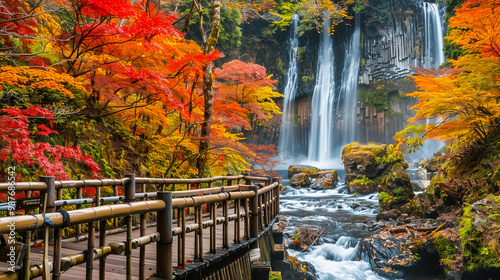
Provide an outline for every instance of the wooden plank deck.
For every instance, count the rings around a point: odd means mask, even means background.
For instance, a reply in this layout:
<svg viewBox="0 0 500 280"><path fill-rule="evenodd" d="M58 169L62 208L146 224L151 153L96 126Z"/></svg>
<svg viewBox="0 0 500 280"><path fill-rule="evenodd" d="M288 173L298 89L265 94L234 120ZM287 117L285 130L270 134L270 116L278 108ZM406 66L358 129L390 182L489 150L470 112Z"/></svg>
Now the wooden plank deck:
<svg viewBox="0 0 500 280"><path fill-rule="evenodd" d="M125 279L126 263L126 258L123 252L122 255L115 255L111 254L106 257L106 279L113 280L118 280ZM146 277L156 272L156 243L146 245L145 273ZM62 257L80 253L87 249L87 241L75 242L62 241ZM69 269L68 271L62 272L61 279L84 279L86 272L86 263L82 263ZM194 258L194 244L195 232L186 233L186 254L185 252L187 267L191 261L195 265ZM132 279L139 279L139 258L140 248L132 250ZM42 263L43 248L31 248L31 265ZM209 227L203 230L203 242L204 256L209 258L210 238ZM126 232L106 236L106 244L113 243L117 243L126 241ZM217 225L217 249L222 248L222 244L223 224ZM234 221L230 221L228 226L229 238L229 244L233 246L234 232ZM173 250L173 265L177 266L177 237L174 235ZM99 279L99 260L95 260L93 264L93 279ZM151 234L156 232L156 225L147 225L146 234ZM244 224L242 219L240 225L240 236L244 237ZM49 261L52 262L53 250L53 246L49 246ZM140 230L134 230L132 236L136 238L140 237ZM217 218L222 216L222 209L218 208ZM95 238L95 247L99 247L99 238ZM234 208L229 209L230 214L234 214ZM210 218L204 215L204 222ZM187 225L195 222L193 221L187 221ZM241 214L245 210L241 207ZM36 278L41 280L41 277Z"/></svg>

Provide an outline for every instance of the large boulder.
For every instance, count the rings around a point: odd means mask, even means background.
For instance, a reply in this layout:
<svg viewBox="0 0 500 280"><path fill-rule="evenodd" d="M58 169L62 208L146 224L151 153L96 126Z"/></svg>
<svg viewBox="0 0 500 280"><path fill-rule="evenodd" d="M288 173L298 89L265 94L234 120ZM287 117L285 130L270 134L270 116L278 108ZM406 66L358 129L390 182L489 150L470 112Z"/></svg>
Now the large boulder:
<svg viewBox="0 0 500 280"><path fill-rule="evenodd" d="M288 170L288 178L290 179L296 174L300 173L304 173L308 174L309 177L313 177L313 178L317 177L318 173L321 170L318 168L313 166L303 165L291 165Z"/></svg>
<svg viewBox="0 0 500 280"><path fill-rule="evenodd" d="M290 180L290 185L293 187L309 187L311 183L310 181L309 174L305 173L300 173L293 175L293 176Z"/></svg>
<svg viewBox="0 0 500 280"><path fill-rule="evenodd" d="M320 190L321 189L331 189L336 187L336 183L338 180L337 170L329 170L327 171L319 171L316 180L311 184L311 188L314 189Z"/></svg>
<svg viewBox="0 0 500 280"><path fill-rule="evenodd" d="M362 180L364 177L377 183L379 177L382 175L389 165L380 160L387 154L387 145L383 144L376 144L372 143L365 145L363 145L358 142L354 142L342 148L342 162L343 160L346 175L345 180L347 185L354 180Z"/></svg>
<svg viewBox="0 0 500 280"><path fill-rule="evenodd" d="M390 173L384 177L381 184L378 188L379 194L379 203L381 211L387 211L393 209L399 209L405 212L410 212L410 205L404 208L401 207L410 202L415 196L409 175L406 171L409 165L405 162L398 162L393 165L390 170Z"/></svg>

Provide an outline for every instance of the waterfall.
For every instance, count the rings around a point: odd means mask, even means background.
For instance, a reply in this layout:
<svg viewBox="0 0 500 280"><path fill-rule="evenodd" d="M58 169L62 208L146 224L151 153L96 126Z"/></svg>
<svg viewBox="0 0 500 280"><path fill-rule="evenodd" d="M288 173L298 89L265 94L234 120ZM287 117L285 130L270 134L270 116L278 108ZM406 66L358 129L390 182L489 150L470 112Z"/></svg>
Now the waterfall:
<svg viewBox="0 0 500 280"><path fill-rule="evenodd" d="M329 33L330 21L327 17L324 23L323 30L320 40L320 48L318 58L318 62L316 74L316 83L314 88L311 106L311 116L309 140L308 159L312 161L324 162L332 158L332 154L333 116L335 85L334 76L334 54L332 44L332 38Z"/></svg>
<svg viewBox="0 0 500 280"><path fill-rule="evenodd" d="M425 39L424 68L432 68L436 69L445 62L445 59L443 49L443 31L441 22L441 18L439 13L438 4L434 3L429 3L423 2L424 17Z"/></svg>
<svg viewBox="0 0 500 280"><path fill-rule="evenodd" d="M286 77L286 83L283 102L283 114L281 120L279 143L279 150L284 157L296 155L300 150L300 147L298 147L298 143L296 143L297 135L294 135L295 125L295 121L294 104L297 87L297 81L298 71L297 66L298 44L298 35L296 31L298 25L299 17L298 13L292 16L292 22L290 30L289 47L289 65Z"/></svg>
<svg viewBox="0 0 500 280"><path fill-rule="evenodd" d="M356 140L357 128L357 94L361 56L360 35L360 20L359 16L355 16L355 22L354 29L346 45L343 70L342 71L340 89L336 92L334 77L335 76L334 63L334 54L332 46L332 39L328 32L329 25L329 21L325 21L323 33L321 38L320 53L318 59L318 66L316 84L314 89L311 107L312 109L311 124L308 159L312 161L323 162L340 158L341 154L341 150L343 146Z"/></svg>
<svg viewBox="0 0 500 280"><path fill-rule="evenodd" d="M340 128L336 138L339 140L334 143L334 157L340 158L342 147L356 140L357 136L357 96L359 76L359 71L361 59L360 18L357 14L355 18L354 32L352 34L345 51L344 65L342 73L340 93L340 99L337 103L336 110L338 119L341 122L339 126Z"/></svg>

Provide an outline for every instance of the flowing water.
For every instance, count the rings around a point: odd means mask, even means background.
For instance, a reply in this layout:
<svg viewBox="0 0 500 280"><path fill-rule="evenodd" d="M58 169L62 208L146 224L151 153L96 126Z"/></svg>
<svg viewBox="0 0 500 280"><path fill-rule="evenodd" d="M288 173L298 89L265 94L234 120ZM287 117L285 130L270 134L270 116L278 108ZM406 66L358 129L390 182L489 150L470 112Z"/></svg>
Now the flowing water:
<svg viewBox="0 0 500 280"><path fill-rule="evenodd" d="M439 10L438 4L434 3L429 3L423 2L424 16L425 38L425 45L424 68L431 68L438 69L439 66L445 62L445 58L443 48L444 44L443 37L444 35L442 25L442 20L440 15Z"/></svg>
<svg viewBox="0 0 500 280"><path fill-rule="evenodd" d="M336 189L322 190L314 190L307 188L293 188L288 186L289 180L283 180L284 192L280 198L280 213L288 218L289 225L286 229L285 235L292 236L296 228L307 228L316 229L325 226L327 234L320 239L320 245L311 246L308 251L302 252L289 249L288 253L302 261L307 261L315 267L318 279L360 280L369 279L385 279L373 273L365 256L361 255L358 246L358 241L371 235L372 231L367 230L363 221L368 218L373 220L378 212L378 201L377 194L363 195L357 195L347 194L346 185L342 181ZM285 179L286 171L280 173ZM343 176L343 170L339 170L339 175Z"/></svg>
<svg viewBox="0 0 500 280"><path fill-rule="evenodd" d="M316 82L313 93L311 105L312 111L309 139L308 160L321 162L331 159L332 155L332 148L331 141L333 133L333 103L335 91L335 78L333 42L332 37L329 32L330 24L330 20L327 18L324 23L324 25L320 40L320 46L318 58L318 64L316 73Z"/></svg>
<svg viewBox="0 0 500 280"><path fill-rule="evenodd" d="M297 65L298 43L298 35L296 31L299 20L299 14L292 15L289 43L289 65L286 77L286 84L284 92L283 107L283 114L281 120L280 130L279 147L282 157L287 157L295 155L300 152L300 143L296 143L296 139L300 139L294 135L294 114L294 102L297 89L297 78L298 72Z"/></svg>

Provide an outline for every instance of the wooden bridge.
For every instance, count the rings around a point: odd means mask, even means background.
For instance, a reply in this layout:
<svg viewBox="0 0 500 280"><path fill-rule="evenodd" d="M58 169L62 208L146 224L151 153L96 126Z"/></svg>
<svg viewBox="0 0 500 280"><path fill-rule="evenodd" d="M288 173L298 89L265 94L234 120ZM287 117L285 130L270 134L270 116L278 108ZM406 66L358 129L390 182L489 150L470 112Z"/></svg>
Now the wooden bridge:
<svg viewBox="0 0 500 280"><path fill-rule="evenodd" d="M102 179L62 181L55 181L54 177L40 177L40 182L23 182L12 184L0 182L0 191L8 194L10 198L15 193L24 192L26 198L0 205L0 211L7 211L6 217L0 218L0 233L5 236L0 252L0 279L33 279L40 276L44 279L74 279L78 278L95 279L173 279L174 275L181 276L191 270L201 270L222 255L227 255L239 248L248 249L249 245L274 219L279 212L279 182L277 178L257 177L250 174L197 179L178 179L136 178L134 174L127 174L123 179ZM250 274L247 260L241 258L220 272L208 271L198 279L238 279L231 277L243 273ZM180 185L187 185L187 191L168 191L146 192L146 186L157 190L174 189ZM88 187L95 188L95 197L84 198L82 189ZM63 189L74 189L75 198L63 200ZM76 236L63 239L63 229L75 228ZM102 187L111 187L114 196L101 196ZM69 205L75 205L76 210L63 210ZM82 224L87 226L86 234L82 234ZM125 195L118 195L120 186ZM41 194L33 197L35 190ZM194 185L197 189L189 190ZM39 246L50 244L54 246Z"/></svg>

